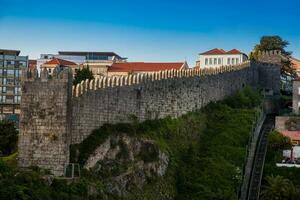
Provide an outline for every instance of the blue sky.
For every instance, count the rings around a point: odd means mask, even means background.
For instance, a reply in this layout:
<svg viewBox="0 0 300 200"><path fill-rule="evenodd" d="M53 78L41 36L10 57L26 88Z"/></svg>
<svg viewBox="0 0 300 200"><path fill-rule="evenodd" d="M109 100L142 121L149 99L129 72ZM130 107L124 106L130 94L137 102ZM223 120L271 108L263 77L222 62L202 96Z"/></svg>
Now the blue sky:
<svg viewBox="0 0 300 200"><path fill-rule="evenodd" d="M60 50L97 51L113 51L127 58L131 61L180 61L187 60L192 67L199 53L217 47L227 49L237 48L248 54L263 35L280 35L292 44L287 49L294 52L294 56L300 58L300 2L296 0L279 1L275 0L253 0L249 1L233 0L215 0L211 1L191 0L99 0L50 0L46 1L22 0L0 0L0 48L13 49L20 49L23 55L28 55L32 58L37 58L42 53L56 53Z"/></svg>

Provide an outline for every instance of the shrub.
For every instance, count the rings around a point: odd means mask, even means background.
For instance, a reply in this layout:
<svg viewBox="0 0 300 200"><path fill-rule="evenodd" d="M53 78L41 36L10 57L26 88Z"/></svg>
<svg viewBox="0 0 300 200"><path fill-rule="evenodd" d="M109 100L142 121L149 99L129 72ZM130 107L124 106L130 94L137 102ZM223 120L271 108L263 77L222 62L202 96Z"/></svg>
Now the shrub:
<svg viewBox="0 0 300 200"><path fill-rule="evenodd" d="M0 121L0 157L2 153L3 156L8 155L16 151L17 146L17 142L18 132L15 127L15 125L13 122L9 121Z"/></svg>

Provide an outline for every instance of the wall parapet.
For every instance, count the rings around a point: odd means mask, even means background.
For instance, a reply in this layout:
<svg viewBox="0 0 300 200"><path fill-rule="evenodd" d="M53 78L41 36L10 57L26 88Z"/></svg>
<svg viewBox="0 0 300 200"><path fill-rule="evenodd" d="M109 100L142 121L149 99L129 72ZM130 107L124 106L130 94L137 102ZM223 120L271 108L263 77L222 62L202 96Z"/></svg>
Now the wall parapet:
<svg viewBox="0 0 300 200"><path fill-rule="evenodd" d="M175 69L154 72L134 74L135 75L106 77L106 76L90 80L89 79L85 80L78 84L72 87L72 97L74 98L79 97L84 94L90 90L95 90L102 89L110 87L118 87L132 85L140 84L140 83L156 81L175 78L192 77L197 76L201 76L216 75L222 73L230 72L240 70L245 68L250 67L250 61L247 61L238 65L233 65L223 66L215 68L191 69L173 70Z"/></svg>

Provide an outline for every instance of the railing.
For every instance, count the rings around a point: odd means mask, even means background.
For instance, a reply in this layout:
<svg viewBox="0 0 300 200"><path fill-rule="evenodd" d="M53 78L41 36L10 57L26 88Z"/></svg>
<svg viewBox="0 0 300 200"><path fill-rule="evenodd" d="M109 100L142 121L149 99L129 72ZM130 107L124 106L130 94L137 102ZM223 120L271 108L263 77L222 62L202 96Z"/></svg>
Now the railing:
<svg viewBox="0 0 300 200"><path fill-rule="evenodd" d="M242 179L241 184L239 190L239 199L243 200L246 199L247 193L247 188L249 187L249 183L250 179L252 166L254 159L255 150L257 145L257 141L259 137L261 127L266 117L266 112L265 114L263 103L258 107L258 112L256 113L254 122L252 123L252 127L250 132L250 136L246 148L246 154L243 167L242 174Z"/></svg>

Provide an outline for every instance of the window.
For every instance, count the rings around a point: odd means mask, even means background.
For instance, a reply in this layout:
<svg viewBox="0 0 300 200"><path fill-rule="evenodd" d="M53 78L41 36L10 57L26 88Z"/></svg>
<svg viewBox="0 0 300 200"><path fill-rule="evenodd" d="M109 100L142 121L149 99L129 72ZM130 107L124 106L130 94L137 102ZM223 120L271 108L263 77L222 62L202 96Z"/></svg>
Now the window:
<svg viewBox="0 0 300 200"><path fill-rule="evenodd" d="M239 64L239 58L236 58L236 64Z"/></svg>
<svg viewBox="0 0 300 200"><path fill-rule="evenodd" d="M6 102L6 96L2 96L2 101L3 103Z"/></svg>
<svg viewBox="0 0 300 200"><path fill-rule="evenodd" d="M300 86L298 89L298 93L300 96Z"/></svg>
<svg viewBox="0 0 300 200"><path fill-rule="evenodd" d="M21 92L21 87L15 87L14 90L14 94L20 94Z"/></svg>
<svg viewBox="0 0 300 200"><path fill-rule="evenodd" d="M221 65L221 58L218 58L218 64Z"/></svg>
<svg viewBox="0 0 300 200"><path fill-rule="evenodd" d="M27 63L26 61L20 61L19 64L20 67L26 67Z"/></svg>
<svg viewBox="0 0 300 200"><path fill-rule="evenodd" d="M232 58L232 64L235 64L235 60L236 59Z"/></svg>
<svg viewBox="0 0 300 200"><path fill-rule="evenodd" d="M16 70L15 73L15 77L19 77L20 75L18 74L22 71L20 70Z"/></svg>
<svg viewBox="0 0 300 200"><path fill-rule="evenodd" d="M214 58L214 65L218 64L217 63L217 58Z"/></svg>
<svg viewBox="0 0 300 200"><path fill-rule="evenodd" d="M230 58L227 59L227 64L230 65Z"/></svg>
<svg viewBox="0 0 300 200"><path fill-rule="evenodd" d="M14 85L15 80L13 79L15 78L7 78L7 84L10 85Z"/></svg>
<svg viewBox="0 0 300 200"><path fill-rule="evenodd" d="M300 108L300 102L298 102L298 108Z"/></svg>
<svg viewBox="0 0 300 200"><path fill-rule="evenodd" d="M205 65L208 65L208 58L205 58Z"/></svg>
<svg viewBox="0 0 300 200"><path fill-rule="evenodd" d="M3 78L2 83L4 85L8 84L7 83L7 79L5 78Z"/></svg>
<svg viewBox="0 0 300 200"><path fill-rule="evenodd" d="M2 93L6 93L6 87L2 87Z"/></svg>
<svg viewBox="0 0 300 200"><path fill-rule="evenodd" d="M212 58L209 59L209 64L212 65Z"/></svg>
<svg viewBox="0 0 300 200"><path fill-rule="evenodd" d="M51 73L51 69L48 69L48 72Z"/></svg>
<svg viewBox="0 0 300 200"><path fill-rule="evenodd" d="M7 75L13 76L14 74L14 70L10 69L7 70Z"/></svg>

